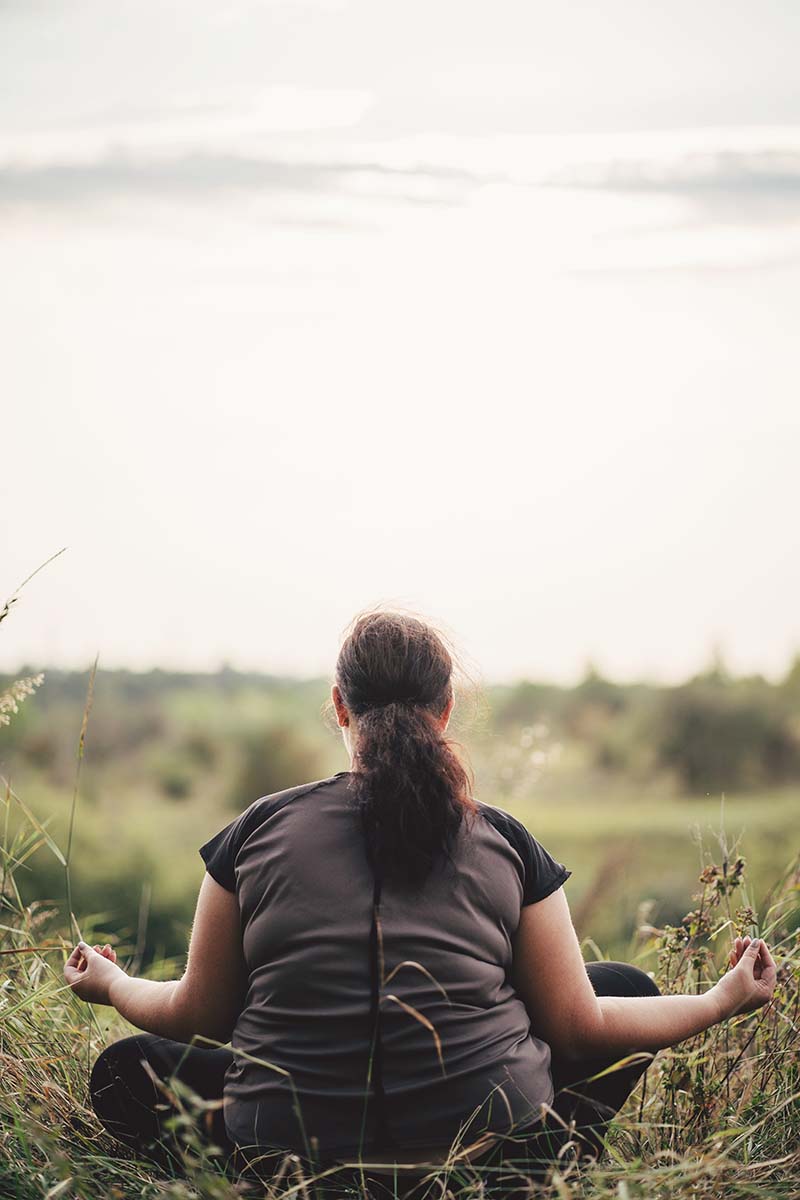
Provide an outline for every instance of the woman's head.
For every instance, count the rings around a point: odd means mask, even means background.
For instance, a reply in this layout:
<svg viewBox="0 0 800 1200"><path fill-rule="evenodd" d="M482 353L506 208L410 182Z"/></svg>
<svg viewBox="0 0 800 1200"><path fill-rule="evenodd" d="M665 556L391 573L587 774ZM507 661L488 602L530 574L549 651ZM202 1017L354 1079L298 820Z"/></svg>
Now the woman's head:
<svg viewBox="0 0 800 1200"><path fill-rule="evenodd" d="M331 698L352 759L351 787L367 833L370 850L384 875L410 883L421 883L439 857L448 854L462 820L474 808L469 777L445 733L454 701L453 660L441 636L428 624L403 612L377 611L359 615L349 629L338 656Z"/></svg>
<svg viewBox="0 0 800 1200"><path fill-rule="evenodd" d="M338 718L346 708L344 728L350 728L366 710L388 704L419 706L440 717L451 710L454 696L452 682L453 664L451 656L441 638L431 627L414 617L395 612L373 612L358 616L353 623L338 655L333 696Z"/></svg>

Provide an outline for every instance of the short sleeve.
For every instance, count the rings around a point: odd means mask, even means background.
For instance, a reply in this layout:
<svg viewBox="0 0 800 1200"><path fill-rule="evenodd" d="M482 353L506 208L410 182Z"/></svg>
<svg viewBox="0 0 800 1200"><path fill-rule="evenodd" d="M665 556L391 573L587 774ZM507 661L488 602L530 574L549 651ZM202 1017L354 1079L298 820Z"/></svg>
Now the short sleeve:
<svg viewBox="0 0 800 1200"><path fill-rule="evenodd" d="M522 847L519 851L525 868L525 877L523 888L522 906L532 904L549 896L565 883L572 873L565 865L555 859L523 826L525 836Z"/></svg>
<svg viewBox="0 0 800 1200"><path fill-rule="evenodd" d="M291 801L349 773L340 771L336 776L291 788L262 797L256 800L243 812L199 848L199 852L205 863L207 871L222 887L232 892L237 891L236 868L237 856L247 840L263 823L273 817Z"/></svg>
<svg viewBox="0 0 800 1200"><path fill-rule="evenodd" d="M572 873L564 864L555 859L543 845L533 836L519 820L503 810L482 803L481 807L488 821L507 841L516 852L521 862L520 877L522 885L522 907L546 898L564 884Z"/></svg>
<svg viewBox="0 0 800 1200"><path fill-rule="evenodd" d="M246 826L245 819L248 813L243 813L200 847L199 852L205 863L207 872L226 890L236 893L236 881L235 868L236 856L246 835Z"/></svg>

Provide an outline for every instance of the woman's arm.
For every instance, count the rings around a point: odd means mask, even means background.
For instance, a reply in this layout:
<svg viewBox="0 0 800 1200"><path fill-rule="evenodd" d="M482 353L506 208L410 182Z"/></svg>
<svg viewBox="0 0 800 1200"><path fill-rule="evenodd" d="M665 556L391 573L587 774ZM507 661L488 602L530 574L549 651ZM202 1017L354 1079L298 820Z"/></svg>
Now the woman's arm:
<svg viewBox="0 0 800 1200"><path fill-rule="evenodd" d="M88 1002L113 1005L131 1024L145 1031L182 1042L188 1042L197 1035L221 1042L228 1041L243 1003L247 984L247 973L243 955L238 903L235 894L225 890L207 872L199 892L185 973L180 980L163 982L130 977L108 957L82 942L73 951L64 968L65 978L78 996Z"/></svg>
<svg viewBox="0 0 800 1200"><path fill-rule="evenodd" d="M693 995L630 997L596 997L587 974L563 887L544 899L524 907L514 942L514 983L528 1010L533 1031L562 1056L573 1059L645 1051L653 1051L678 1043L733 1015L759 1007L768 1001L775 986L776 966L764 942L742 942L731 957L732 969L705 993Z"/></svg>

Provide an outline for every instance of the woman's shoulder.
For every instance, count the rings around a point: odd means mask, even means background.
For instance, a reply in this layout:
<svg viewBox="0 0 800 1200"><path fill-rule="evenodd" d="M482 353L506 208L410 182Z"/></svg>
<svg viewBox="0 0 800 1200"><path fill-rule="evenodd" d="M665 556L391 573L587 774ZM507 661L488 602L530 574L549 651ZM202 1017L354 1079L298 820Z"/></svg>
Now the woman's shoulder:
<svg viewBox="0 0 800 1200"><path fill-rule="evenodd" d="M327 777L303 783L262 796L252 802L248 808L240 815L244 817L250 814L255 817L265 819L281 810L285 805L310 793L345 781L350 772L343 771Z"/></svg>
<svg viewBox="0 0 800 1200"><path fill-rule="evenodd" d="M523 892L523 904L534 902L548 895L566 881L572 873L563 863L556 859L528 829L519 818L499 807L476 801L478 814L501 836L514 853Z"/></svg>
<svg viewBox="0 0 800 1200"><path fill-rule="evenodd" d="M279 813L291 803L319 790L341 784L345 784L349 772L340 772L331 776L303 783L261 796L253 801L237 818L242 828L242 835L246 837L265 822Z"/></svg>
<svg viewBox="0 0 800 1200"><path fill-rule="evenodd" d="M515 841L519 840L524 841L532 836L521 820L503 808L475 799L478 815L486 821L495 829L505 837Z"/></svg>
<svg viewBox="0 0 800 1200"><path fill-rule="evenodd" d="M222 829L198 849L209 871L217 881L230 890L235 889L235 868L237 858L249 839L293 801L325 787L339 784L349 772L340 772L332 776L315 780L261 796L254 801Z"/></svg>

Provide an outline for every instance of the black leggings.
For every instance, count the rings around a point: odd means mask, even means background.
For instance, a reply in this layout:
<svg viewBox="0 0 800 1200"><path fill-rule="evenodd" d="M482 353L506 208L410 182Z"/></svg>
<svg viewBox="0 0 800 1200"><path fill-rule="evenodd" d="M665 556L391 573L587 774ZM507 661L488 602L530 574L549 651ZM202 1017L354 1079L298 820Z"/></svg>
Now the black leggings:
<svg viewBox="0 0 800 1200"><path fill-rule="evenodd" d="M164 1083L173 1078L204 1100L217 1102L199 1115L202 1140L218 1145L223 1166L247 1173L247 1164L227 1137L221 1104L225 1072L234 1059L231 1050L195 1047L148 1034L139 1034L113 1043L98 1057L92 1072L90 1087L92 1105L103 1126L120 1141L162 1165L181 1166L179 1139L164 1123L177 1116L168 1086L165 1091L157 1088L150 1073ZM600 1157L608 1121L618 1112L650 1062L647 1057L594 1080L590 1078L607 1069L617 1058L609 1057L566 1063L554 1057L551 1064L555 1094L552 1107L557 1116L548 1115L544 1121L499 1141L478 1160L481 1166L497 1168L489 1173L499 1179L516 1163L520 1174L536 1174L536 1163L543 1170L570 1143L570 1122L578 1137L571 1140L582 1156ZM591 962L585 967L597 996L644 996L660 994L653 980L637 967L622 962ZM281 1153L272 1158L273 1168L285 1156ZM504 1182L511 1187L511 1175Z"/></svg>

